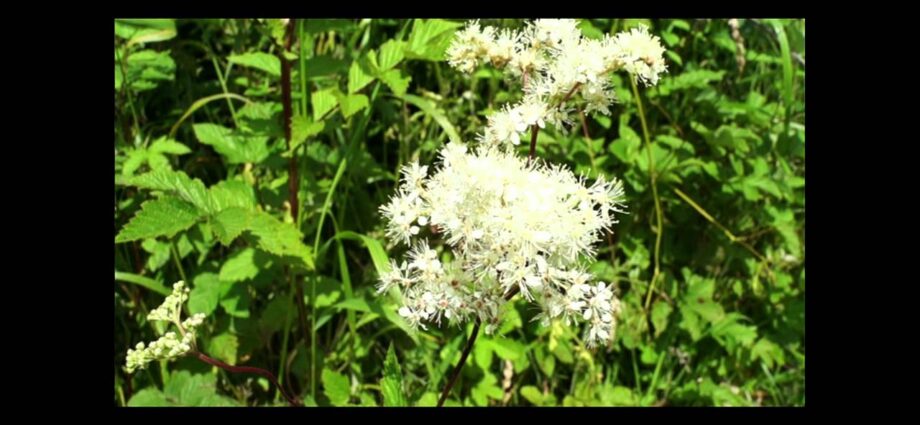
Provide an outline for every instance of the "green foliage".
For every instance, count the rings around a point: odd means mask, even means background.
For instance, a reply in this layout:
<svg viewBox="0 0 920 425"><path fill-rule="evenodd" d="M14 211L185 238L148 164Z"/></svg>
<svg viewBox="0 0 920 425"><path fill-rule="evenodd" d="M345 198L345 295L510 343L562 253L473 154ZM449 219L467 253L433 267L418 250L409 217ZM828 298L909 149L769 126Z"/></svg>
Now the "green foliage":
<svg viewBox="0 0 920 425"><path fill-rule="evenodd" d="M284 138L280 51L286 29L283 20L210 19L206 20L115 20L115 201L116 404L132 406L270 406L285 403L269 381L256 375L230 373L190 357L128 376L123 369L126 349L157 334L145 316L169 291L166 285L183 279L191 285L187 312L207 314L196 348L227 363L268 369L306 405L434 406L462 352L470 327L432 326L425 332L413 332L398 313L400 289L377 295L377 279L406 248L385 238L378 208L393 195L401 167L413 160L434 165L438 148L451 140L473 142L491 112L516 99L521 85L484 66L467 76L448 67L443 54L463 22L434 19L314 19L293 23L291 141ZM585 35L594 38L645 23L665 43L668 70L656 87L638 87L638 99L626 77L612 75L618 99L610 116L587 116L585 128L567 134L545 129L538 136L537 156L570 167L590 180L601 174L624 180L629 212L597 245L597 262L588 269L600 280L613 283L623 304L614 343L609 348L584 349L582 330L555 323L543 327L523 301L512 303L493 336L481 334L445 405L450 406L515 406L804 405L805 360L804 325L805 198L804 20L739 20L744 55L726 20L588 20L579 22ZM490 19L482 24L518 28L523 21ZM664 223L658 229L652 169ZM656 259L661 267L652 290Z"/></svg>

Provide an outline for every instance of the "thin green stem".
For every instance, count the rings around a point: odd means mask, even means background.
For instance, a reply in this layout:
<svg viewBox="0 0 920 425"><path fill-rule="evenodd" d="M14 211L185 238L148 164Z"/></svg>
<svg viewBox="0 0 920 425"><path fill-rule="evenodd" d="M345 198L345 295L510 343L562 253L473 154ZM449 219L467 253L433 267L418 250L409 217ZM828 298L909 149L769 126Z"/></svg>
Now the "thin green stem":
<svg viewBox="0 0 920 425"><path fill-rule="evenodd" d="M308 98L306 70L306 57L307 47L305 41L305 21L301 19L297 21L298 27L298 38L300 50L298 57L299 61L299 75L301 94L300 99L302 116L308 116L307 107L308 109Z"/></svg>
<svg viewBox="0 0 920 425"><path fill-rule="evenodd" d="M637 356L635 348L631 350L631 359L634 376L635 385L635 389L637 394L642 394L641 386L641 382L640 375L637 362Z"/></svg>
<svg viewBox="0 0 920 425"><path fill-rule="evenodd" d="M651 147L650 134L648 128L643 105L635 78L631 78L630 80L634 96L636 100L639 115L646 149L648 158L648 167L655 207L656 219L656 238L654 252L654 270L644 305L644 309L648 311L655 286L660 273L660 252L663 230L663 224L661 204L657 189L657 177L654 160Z"/></svg>
<svg viewBox="0 0 920 425"><path fill-rule="evenodd" d="M171 241L170 245L172 256L178 271L182 280L188 284L188 282L183 266L182 266L180 257L174 241Z"/></svg>
<svg viewBox="0 0 920 425"><path fill-rule="evenodd" d="M280 356L280 362L278 370L278 375L279 383L283 386L285 379L285 367L287 358L289 335L291 330L292 314L290 307L294 305L293 304L296 290L290 289L288 292L288 305L286 309L284 328ZM281 392L277 392L274 400L279 400L281 396ZM289 284L292 288L295 283L293 279L289 279Z"/></svg>

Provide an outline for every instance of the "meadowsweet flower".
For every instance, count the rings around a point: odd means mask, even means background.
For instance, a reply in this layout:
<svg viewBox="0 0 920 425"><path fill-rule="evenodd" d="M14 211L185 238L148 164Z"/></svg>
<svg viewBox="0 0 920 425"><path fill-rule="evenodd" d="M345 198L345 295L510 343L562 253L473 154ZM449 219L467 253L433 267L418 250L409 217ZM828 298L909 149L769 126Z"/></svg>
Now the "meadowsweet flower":
<svg viewBox="0 0 920 425"><path fill-rule="evenodd" d="M481 62L489 57L490 51L496 50L494 29L490 27L480 28L478 20L469 22L465 28L457 32L454 39L446 52L449 64L462 72L469 73L473 71Z"/></svg>
<svg viewBox="0 0 920 425"><path fill-rule="evenodd" d="M661 72L667 71L663 56L665 49L661 44L659 37L650 35L647 27L641 26L618 34L612 46L626 70L647 85L656 85Z"/></svg>
<svg viewBox="0 0 920 425"><path fill-rule="evenodd" d="M427 212L427 224L438 228L452 254L452 260L443 259L424 237L416 235L410 239L419 239L409 250L407 263L399 268L393 261L390 271L382 276L379 288L383 291L398 284L403 291L404 304L398 311L412 326L424 327L425 323L458 322L477 319L487 324L487 330L496 328L506 295L514 290L541 307L546 317L587 322L597 329L589 341L600 341L612 335L612 291L589 285L591 275L580 270L583 257L594 255L593 243L616 222L615 214L623 211L623 190L621 181L599 178L591 186L564 167L548 165L538 161L528 165L525 158L491 145L483 145L474 151L459 143L450 143L441 150L439 168L416 184L402 183L401 190L381 210L385 216L408 199L420 200L419 208ZM387 221L388 233L399 233L404 225L391 219ZM560 309L559 300L566 300Z"/></svg>
<svg viewBox="0 0 920 425"><path fill-rule="evenodd" d="M658 37L652 36L644 26L598 40L584 38L575 19L538 19L519 31L481 27L478 21L473 21L457 34L447 52L450 65L467 74L478 65L487 61L515 78L520 78L524 92L524 100L512 107L507 105L492 114L485 132L479 137L484 144L512 147L519 145L524 132L532 125L537 124L541 128L548 124L564 134L574 125L573 114L576 110L582 110L587 114L610 114L609 105L617 100L609 77L612 72L624 70L646 85L655 85L666 66L663 57L664 49Z"/></svg>
<svg viewBox="0 0 920 425"><path fill-rule="evenodd" d="M164 321L174 324L179 329L181 336L172 331L168 331L162 336L148 345L142 342L138 343L134 349L128 349L126 359L126 368L129 374L138 369L144 369L149 362L160 360L171 360L186 354L194 348L197 335L197 328L204 323L205 314L198 313L181 322L181 307L188 298L189 290L182 280L173 285L173 291L164 301L161 305L148 314L148 320L157 321Z"/></svg>

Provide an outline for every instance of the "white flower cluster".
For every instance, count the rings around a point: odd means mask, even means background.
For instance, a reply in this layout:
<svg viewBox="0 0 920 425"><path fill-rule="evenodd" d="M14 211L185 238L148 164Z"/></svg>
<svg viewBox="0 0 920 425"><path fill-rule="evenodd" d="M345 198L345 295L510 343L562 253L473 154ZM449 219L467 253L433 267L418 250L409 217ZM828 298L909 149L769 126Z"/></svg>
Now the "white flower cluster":
<svg viewBox="0 0 920 425"><path fill-rule="evenodd" d="M513 106L507 106L490 116L488 126L479 139L486 144L519 144L523 133L534 124L543 129L547 121L562 132L573 123L572 114L577 106L587 113L610 114L609 106L616 98L609 76L612 72L624 70L643 83L654 85L666 67L663 55L665 51L658 37L650 35L646 27L642 26L598 40L583 37L575 19L541 19L529 24L521 31L497 30L491 27L481 27L478 21L473 21L457 34L447 52L449 64L462 72L471 73L479 64L487 62L516 78L523 78L524 99Z"/></svg>
<svg viewBox="0 0 920 425"><path fill-rule="evenodd" d="M483 145L476 153L459 143L450 143L440 151L441 165L432 176L427 176L427 167L414 163L402 168L403 178L397 194L380 210L387 221L387 237L409 244L414 237L421 239L412 246L406 261L399 265L394 260L390 271L381 277L379 291L384 292L395 286L401 289L405 303L398 311L411 325L424 327L424 322L441 323L442 318L454 323L474 319L486 324L486 333L492 332L500 320L500 312L507 296L516 290L541 307L544 323L555 318L583 320L589 323L586 339L588 345L607 342L612 338L619 305L612 292L603 282L590 285L591 275L583 270L580 256L594 256L593 243L616 222L614 214L622 212L624 193L622 182L599 177L591 186L567 169L537 161L528 165L527 159L491 145ZM453 259L442 263L437 253L422 236L422 228L429 228L431 236L443 239L451 248Z"/></svg>
<svg viewBox="0 0 920 425"><path fill-rule="evenodd" d="M181 322L181 310L183 305L188 298L189 291L182 280L173 285L173 291L160 306L149 313L147 317L148 320L164 321L175 324L180 329L181 339L177 336L175 332L169 331L157 340L146 346L143 342L138 343L134 349L128 349L126 360L126 369L130 373L137 369L144 369L149 362L157 360L170 360L184 355L194 348L197 334L197 329L203 322L206 315L198 313Z"/></svg>

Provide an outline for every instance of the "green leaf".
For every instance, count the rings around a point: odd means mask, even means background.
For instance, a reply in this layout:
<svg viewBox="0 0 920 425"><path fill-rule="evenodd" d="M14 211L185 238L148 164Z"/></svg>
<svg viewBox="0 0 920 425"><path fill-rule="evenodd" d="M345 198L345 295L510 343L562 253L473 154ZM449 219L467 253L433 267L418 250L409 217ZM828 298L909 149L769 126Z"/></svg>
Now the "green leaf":
<svg viewBox="0 0 920 425"><path fill-rule="evenodd" d="M268 304L263 311L259 321L260 328L265 336L270 336L274 333L281 330L284 326L288 314L295 314L292 310L293 306L288 297L284 296L275 296Z"/></svg>
<svg viewBox="0 0 920 425"><path fill-rule="evenodd" d="M321 376L325 394L326 394L333 406L346 406L350 398L350 386L348 378L341 374L324 367Z"/></svg>
<svg viewBox="0 0 920 425"><path fill-rule="evenodd" d="M341 231L335 235L335 238L355 240L363 242L369 253L378 275L381 276L390 270L390 264L388 256L380 241L376 239L351 231Z"/></svg>
<svg viewBox="0 0 920 425"><path fill-rule="evenodd" d="M306 64L306 71L308 78L312 78L326 76L330 74L334 74L347 69L347 62L344 60L335 58L328 55L320 55L307 59Z"/></svg>
<svg viewBox="0 0 920 425"><path fill-rule="evenodd" d="M122 165L122 174L126 176L130 176L141 166L147 161L149 154L145 149L136 149L127 151L127 157Z"/></svg>
<svg viewBox="0 0 920 425"><path fill-rule="evenodd" d="M754 359L760 359L766 364L767 368L772 369L776 365L781 365L785 363L784 354L782 348L770 340L763 336L751 349L751 357Z"/></svg>
<svg viewBox="0 0 920 425"><path fill-rule="evenodd" d="M426 114L433 118L442 128L449 137L451 141L460 142L462 141L459 134L441 110L437 109L426 99L412 95L407 94L402 97L403 99L419 108Z"/></svg>
<svg viewBox="0 0 920 425"><path fill-rule="evenodd" d="M252 216L249 211L239 207L230 207L217 214L214 218L212 230L222 245L227 246L245 230L249 228Z"/></svg>
<svg viewBox="0 0 920 425"><path fill-rule="evenodd" d="M431 392L426 392L418 400L415 405L417 407L436 407L438 399L438 394Z"/></svg>
<svg viewBox="0 0 920 425"><path fill-rule="evenodd" d="M196 314L201 313L209 316L216 308L219 302L221 287L218 277L212 273L202 273L195 277L193 283L193 287L189 293L188 307L190 314Z"/></svg>
<svg viewBox="0 0 920 425"><path fill-rule="evenodd" d="M275 77L280 77L281 69L280 59L276 56L268 53L260 52L249 52L238 55L232 55L228 57L229 62L249 67L252 67L264 71Z"/></svg>
<svg viewBox="0 0 920 425"><path fill-rule="evenodd" d="M470 395L474 402L478 406L488 406L488 399L500 400L503 396L503 392L497 384L497 378L491 374L486 374L473 388Z"/></svg>
<svg viewBox="0 0 920 425"><path fill-rule="evenodd" d="M440 61L444 60L444 53L449 45L453 36L454 30L462 24L438 19L416 19L404 50L406 58L410 58L434 61Z"/></svg>
<svg viewBox="0 0 920 425"><path fill-rule="evenodd" d="M209 123L193 124L193 129L196 136L201 143L212 146L219 154L223 155L229 164L248 163L258 163L267 158L270 153L267 143L270 137L265 136L244 134L216 124Z"/></svg>
<svg viewBox="0 0 920 425"><path fill-rule="evenodd" d="M253 213L249 231L258 238L258 247L274 255L295 257L301 264L309 270L313 269L312 249L303 244L303 236L300 231L295 228L293 224L282 222L267 213L259 211Z"/></svg>
<svg viewBox="0 0 920 425"><path fill-rule="evenodd" d="M392 39L380 46L380 50L378 58L378 62L379 70L383 72L395 67L403 60L406 43L402 41L392 40Z"/></svg>
<svg viewBox="0 0 920 425"><path fill-rule="evenodd" d="M340 95L338 99L342 114L346 119L363 109L369 107L369 102L367 96L360 94L352 94L348 95Z"/></svg>
<svg viewBox="0 0 920 425"><path fill-rule="evenodd" d="M167 288L160 282L147 277L125 272L120 272L116 270L115 273L115 280L133 283L151 290L167 297L171 292L171 290Z"/></svg>
<svg viewBox="0 0 920 425"><path fill-rule="evenodd" d="M655 329L655 337L657 338L667 327L668 321L668 317L674 309L666 302L659 300L654 303L651 314L651 318Z"/></svg>
<svg viewBox="0 0 920 425"><path fill-rule="evenodd" d="M186 406L234 406L239 405L233 400L216 394L216 376L210 373L200 374L192 374L186 370L179 370L171 375L169 382L163 389L168 399L175 400L175 405Z"/></svg>
<svg viewBox="0 0 920 425"><path fill-rule="evenodd" d="M174 38L176 35L175 21L171 19L115 19L115 35L121 38L128 39L127 45L130 46L138 44L164 41Z"/></svg>
<svg viewBox="0 0 920 425"><path fill-rule="evenodd" d="M241 318L248 318L250 315L249 306L251 298L250 294L246 290L247 286L241 283L237 283L220 281L221 295L220 304L224 311L231 316Z"/></svg>
<svg viewBox="0 0 920 425"><path fill-rule="evenodd" d="M311 101L313 108L313 120L316 122L320 122L325 115L335 107L338 102L337 97L339 90L334 87L316 91L311 94Z"/></svg>
<svg viewBox="0 0 920 425"><path fill-rule="evenodd" d="M226 332L211 338L208 347L208 352L210 356L215 357L229 364L234 365L237 363L237 353L239 346L239 341L236 335Z"/></svg>
<svg viewBox="0 0 920 425"><path fill-rule="evenodd" d="M736 313L729 313L719 322L712 326L711 333L718 342L727 348L732 349L738 345L746 347L750 347L757 337L757 327L746 325L739 323L739 320L747 319L743 315Z"/></svg>
<svg viewBox="0 0 920 425"><path fill-rule="evenodd" d="M182 155L190 153L191 151L187 146L175 140L163 136L153 142L148 149L149 151L159 153L165 153L177 155Z"/></svg>
<svg viewBox="0 0 920 425"><path fill-rule="evenodd" d="M631 388L621 386L615 386L606 398L605 402L612 406L635 406L639 404L638 398ZM607 391L603 392L607 394Z"/></svg>
<svg viewBox="0 0 920 425"><path fill-rule="evenodd" d="M255 263L255 258L256 250L252 248L247 248L236 253L228 259L224 263L220 270L219 279L225 282L237 282L252 279L258 274L259 270Z"/></svg>
<svg viewBox="0 0 920 425"><path fill-rule="evenodd" d="M210 213L214 212L214 207L209 193L204 184L199 179L192 179L183 172L165 169L152 171L143 175L127 177L123 180L123 184L153 190L159 190L174 194L183 200L197 207L200 213Z"/></svg>
<svg viewBox="0 0 920 425"><path fill-rule="evenodd" d="M495 354L505 360L516 361L524 355L526 348L522 343L511 339L503 338L491 340L492 349L494 350Z"/></svg>
<svg viewBox="0 0 920 425"><path fill-rule="evenodd" d="M397 97L403 97L407 90L412 77L406 76L400 69L391 69L381 74L380 78L390 89Z"/></svg>
<svg viewBox="0 0 920 425"><path fill-rule="evenodd" d="M373 71L370 68L366 61L362 60L354 60L349 68L348 77L348 83L347 85L349 94L355 93L374 81Z"/></svg>
<svg viewBox="0 0 920 425"><path fill-rule="evenodd" d="M154 89L163 81L174 81L176 65L168 51L141 50L128 55L123 68L120 63L121 54L116 50L115 78L115 89L121 90L121 85L127 83L129 88L138 92Z"/></svg>
<svg viewBox="0 0 920 425"><path fill-rule="evenodd" d="M166 395L154 387L147 387L134 394L128 402L127 405L131 407L156 407L171 406L176 405L167 399Z"/></svg>
<svg viewBox="0 0 920 425"><path fill-rule="evenodd" d="M156 271L168 261L171 255L170 243L159 241L155 239L145 239L141 245L144 250L145 251L151 254L147 259L146 268L151 271Z"/></svg>
<svg viewBox="0 0 920 425"><path fill-rule="evenodd" d="M520 388L520 395L532 404L536 406L543 406L544 398L542 393L537 387L530 385L526 385Z"/></svg>
<svg viewBox="0 0 920 425"><path fill-rule="evenodd" d="M141 209L124 227L115 238L116 243L163 236L170 237L181 231L190 227L198 221L199 211L192 205L184 201L171 197L164 197L159 199L148 201L141 205Z"/></svg>
<svg viewBox="0 0 920 425"><path fill-rule="evenodd" d="M291 125L291 142L289 151L293 151L300 145L304 143L307 139L320 133L324 129L325 123L322 121L312 121L310 118L303 115L297 115L293 117Z"/></svg>
<svg viewBox="0 0 920 425"><path fill-rule="evenodd" d="M212 202L212 211L222 211L229 208L237 207L249 210L256 208L257 204L255 193L252 187L247 183L241 180L232 179L234 180L223 180L209 188L209 192Z"/></svg>
<svg viewBox="0 0 920 425"><path fill-rule="evenodd" d="M401 369L396 356L392 341L388 348L384 365L383 377L380 384L383 397L383 406L408 406L408 404L402 386L403 379Z"/></svg>

